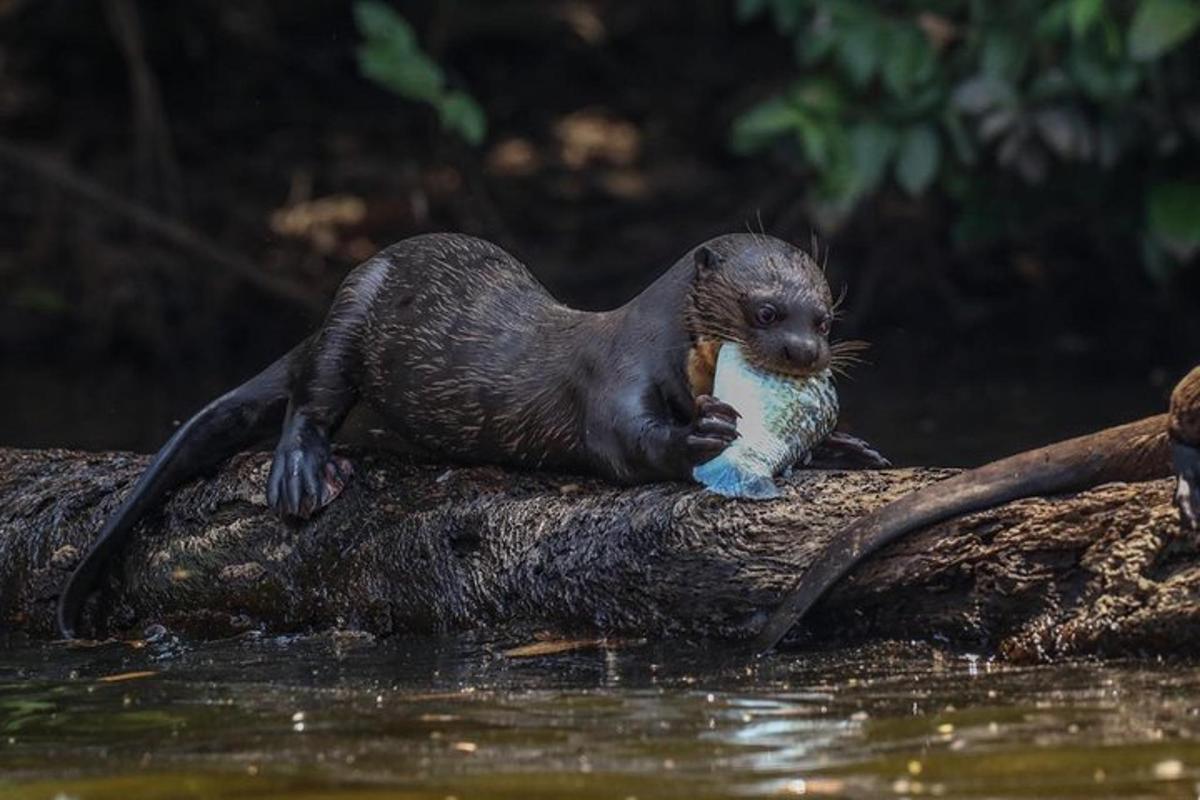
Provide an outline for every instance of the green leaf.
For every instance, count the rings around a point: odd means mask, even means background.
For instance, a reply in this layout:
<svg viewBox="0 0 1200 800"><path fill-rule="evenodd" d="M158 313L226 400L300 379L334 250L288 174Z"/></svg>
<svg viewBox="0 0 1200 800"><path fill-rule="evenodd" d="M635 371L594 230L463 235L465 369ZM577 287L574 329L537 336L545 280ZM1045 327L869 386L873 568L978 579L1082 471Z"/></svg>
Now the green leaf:
<svg viewBox="0 0 1200 800"><path fill-rule="evenodd" d="M841 87L834 81L817 78L801 81L788 90L788 97L793 104L818 116L827 117L839 117L846 102Z"/></svg>
<svg viewBox="0 0 1200 800"><path fill-rule="evenodd" d="M821 173L830 166L831 161L829 132L827 127L807 116L803 116L796 129L798 139L802 147L806 160Z"/></svg>
<svg viewBox="0 0 1200 800"><path fill-rule="evenodd" d="M851 156L848 132L840 122L831 120L819 125L822 150L822 160L819 167L820 193L827 198L845 203L852 203L855 196L856 180L855 171Z"/></svg>
<svg viewBox="0 0 1200 800"><path fill-rule="evenodd" d="M795 39L795 49L797 61L803 65L812 66L816 65L831 55L838 41L837 33L832 25L812 25L806 30L799 33Z"/></svg>
<svg viewBox="0 0 1200 800"><path fill-rule="evenodd" d="M481 144L486 135L486 118L482 109L475 100L462 91L452 91L443 98L438 106L441 123L445 129L455 131L468 143L475 146Z"/></svg>
<svg viewBox="0 0 1200 800"><path fill-rule="evenodd" d="M440 67L420 52L401 54L385 46L368 44L359 49L359 61L362 72L371 79L406 98L434 102L439 100L444 83L444 77Z"/></svg>
<svg viewBox="0 0 1200 800"><path fill-rule="evenodd" d="M370 79L406 98L434 102L439 100L444 82L442 71L420 48L411 25L390 6L378 0L359 0L354 7L356 23L366 40L358 49L358 58L361 72Z"/></svg>
<svg viewBox="0 0 1200 800"><path fill-rule="evenodd" d="M1024 36L1017 36L1004 31L988 34L985 40L981 60L982 74L1013 81L1020 77L1028 57L1029 51L1028 39Z"/></svg>
<svg viewBox="0 0 1200 800"><path fill-rule="evenodd" d="M437 110L443 129L455 132L472 145L479 145L486 135L486 117L478 104L464 92L446 92L445 77L440 66L421 50L411 25L389 5L378 0L358 0L354 6L355 21L365 40L356 50L361 74L406 99L428 102Z"/></svg>
<svg viewBox="0 0 1200 800"><path fill-rule="evenodd" d="M1137 87L1140 81L1140 74L1137 66L1127 62L1110 64L1094 56L1084 48L1072 48L1068 61L1068 67L1071 77L1091 98L1104 103L1127 99Z"/></svg>
<svg viewBox="0 0 1200 800"><path fill-rule="evenodd" d="M768 0L738 0L735 7L735 17L740 22L746 22L762 13L762 11L766 8Z"/></svg>
<svg viewBox="0 0 1200 800"><path fill-rule="evenodd" d="M901 97L908 95L915 84L928 80L934 68L934 53L926 37L914 28L906 25L893 25L886 39L888 45L883 52L881 74L884 84L894 96Z"/></svg>
<svg viewBox="0 0 1200 800"><path fill-rule="evenodd" d="M940 158L940 142L932 125L922 123L909 128L905 131L900 141L895 170L896 180L910 195L917 196L923 193L929 186L937 174Z"/></svg>
<svg viewBox="0 0 1200 800"><path fill-rule="evenodd" d="M908 96L879 101L879 108L885 111L885 116L896 119L909 120L926 119L934 117L950 102L947 87L939 81L932 81L915 87Z"/></svg>
<svg viewBox="0 0 1200 800"><path fill-rule="evenodd" d="M379 0L358 0L354 6L354 17L359 31L367 40L385 41L390 47L405 51L415 50L417 46L415 33L410 24L389 5Z"/></svg>
<svg viewBox="0 0 1200 800"><path fill-rule="evenodd" d="M975 144L960 115L947 108L942 118L943 127L959 161L968 166L974 165L978 157Z"/></svg>
<svg viewBox="0 0 1200 800"><path fill-rule="evenodd" d="M772 9L776 27L781 33L790 34L798 29L803 11L804 0L772 0Z"/></svg>
<svg viewBox="0 0 1200 800"><path fill-rule="evenodd" d="M1058 0L1041 15L1034 27L1034 37L1040 40L1050 40L1055 39L1066 30L1072 15L1072 6L1076 0Z"/></svg>
<svg viewBox="0 0 1200 800"><path fill-rule="evenodd" d="M1150 232L1167 250L1181 260L1186 260L1200 251L1200 182L1171 181L1155 184L1150 188L1147 199L1147 218Z"/></svg>
<svg viewBox="0 0 1200 800"><path fill-rule="evenodd" d="M865 122L857 125L850 131L849 138L850 159L854 172L854 191L856 195L863 195L875 190L881 182L891 158L896 148L898 137L893 129L877 122Z"/></svg>
<svg viewBox="0 0 1200 800"><path fill-rule="evenodd" d="M735 152L746 154L770 145L783 136L795 133L806 120L804 113L794 105L780 97L776 97L759 104L736 118L731 133L731 146Z"/></svg>
<svg viewBox="0 0 1200 800"><path fill-rule="evenodd" d="M1128 44L1131 57L1135 60L1147 61L1157 58L1189 38L1200 24L1200 0L1142 0L1135 14L1128 33Z"/></svg>
<svg viewBox="0 0 1200 800"><path fill-rule="evenodd" d="M881 39L879 28L875 20L864 16L847 21L843 30L838 50L839 60L846 74L854 84L860 87L866 86L874 75L879 63Z"/></svg>
<svg viewBox="0 0 1200 800"><path fill-rule="evenodd" d="M1070 23L1072 32L1076 38L1081 38L1087 34L1100 17L1104 7L1104 0L1071 0L1070 9Z"/></svg>

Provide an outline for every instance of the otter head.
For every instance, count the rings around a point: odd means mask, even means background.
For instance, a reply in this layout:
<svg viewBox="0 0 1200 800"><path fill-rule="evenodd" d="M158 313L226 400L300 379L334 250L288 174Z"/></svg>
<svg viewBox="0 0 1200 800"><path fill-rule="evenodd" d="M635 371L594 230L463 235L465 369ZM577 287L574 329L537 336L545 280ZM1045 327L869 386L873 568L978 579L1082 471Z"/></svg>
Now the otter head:
<svg viewBox="0 0 1200 800"><path fill-rule="evenodd" d="M695 269L688 310L689 334L700 344L724 341L738 342L749 361L762 370L796 376L809 376L829 368L833 355L828 337L835 306L822 268L808 253L781 240L766 235L742 234L723 236L701 245L694 252Z"/></svg>

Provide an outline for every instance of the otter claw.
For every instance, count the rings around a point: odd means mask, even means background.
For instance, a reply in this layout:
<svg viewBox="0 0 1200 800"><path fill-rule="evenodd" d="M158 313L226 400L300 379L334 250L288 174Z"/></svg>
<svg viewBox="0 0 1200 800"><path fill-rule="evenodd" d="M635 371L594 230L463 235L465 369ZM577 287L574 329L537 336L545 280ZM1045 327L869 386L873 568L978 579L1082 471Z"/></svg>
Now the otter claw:
<svg viewBox="0 0 1200 800"><path fill-rule="evenodd" d="M863 440L839 431L835 431L813 448L803 465L815 469L885 469L892 466L891 462L876 449Z"/></svg>
<svg viewBox="0 0 1200 800"><path fill-rule="evenodd" d="M719 417L706 417L698 420L695 424L693 429L694 435L723 439L729 443L741 436L735 424Z"/></svg>
<svg viewBox="0 0 1200 800"><path fill-rule="evenodd" d="M335 456L325 463L324 478L322 485L320 508L326 506L341 494L353 473L353 467L349 460L339 456Z"/></svg>
<svg viewBox="0 0 1200 800"><path fill-rule="evenodd" d="M735 423L741 416L734 408L710 395L701 395L696 398L696 418L716 417Z"/></svg>
<svg viewBox="0 0 1200 800"><path fill-rule="evenodd" d="M307 519L334 500L343 490L352 472L350 464L345 458L331 455L328 440L317 431L307 427L302 422L287 431L277 447L268 480L267 489L267 504L280 516Z"/></svg>
<svg viewBox="0 0 1200 800"><path fill-rule="evenodd" d="M741 416L734 408L707 394L696 397L696 411L695 420L686 441L690 461L694 464L706 463L719 455L740 436L736 426L736 420Z"/></svg>

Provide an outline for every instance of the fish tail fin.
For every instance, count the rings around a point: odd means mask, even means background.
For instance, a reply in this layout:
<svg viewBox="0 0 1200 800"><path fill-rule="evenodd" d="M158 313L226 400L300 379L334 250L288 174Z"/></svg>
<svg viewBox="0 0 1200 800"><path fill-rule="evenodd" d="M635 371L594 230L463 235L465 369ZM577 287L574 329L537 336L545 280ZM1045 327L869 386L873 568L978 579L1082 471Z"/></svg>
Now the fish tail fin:
<svg viewBox="0 0 1200 800"><path fill-rule="evenodd" d="M722 496L749 499L772 499L780 496L780 491L770 476L749 472L724 455L720 455L715 458L694 468L692 477L711 491Z"/></svg>

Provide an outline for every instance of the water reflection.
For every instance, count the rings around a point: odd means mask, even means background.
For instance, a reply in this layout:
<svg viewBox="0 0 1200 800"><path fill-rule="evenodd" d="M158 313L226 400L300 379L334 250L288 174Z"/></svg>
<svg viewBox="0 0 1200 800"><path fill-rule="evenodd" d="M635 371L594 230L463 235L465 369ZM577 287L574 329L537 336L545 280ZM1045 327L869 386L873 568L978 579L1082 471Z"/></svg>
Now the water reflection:
<svg viewBox="0 0 1200 800"><path fill-rule="evenodd" d="M1195 797L1200 779L1200 676L1188 665L1073 665L1014 669L971 657L948 657L923 649L890 647L837 653L777 656L752 664L697 646L653 644L517 659L501 655L510 645L476 638L412 639L375 644L352 637L307 639L242 640L200 645L168 641L137 649L121 643L86 650L9 642L0 669L0 796L7 798L343 797L484 798L847 796L1025 797L1106 795Z"/></svg>

